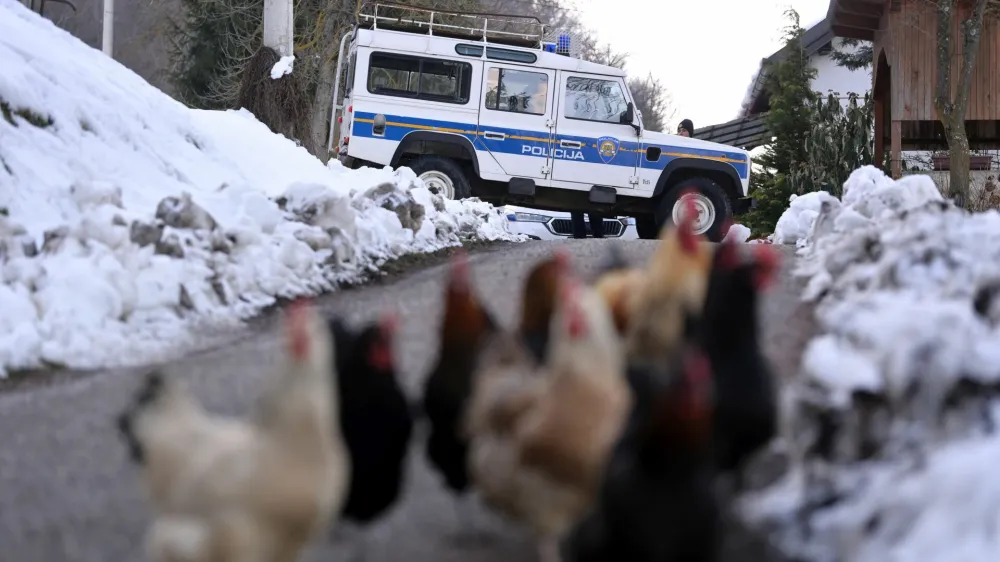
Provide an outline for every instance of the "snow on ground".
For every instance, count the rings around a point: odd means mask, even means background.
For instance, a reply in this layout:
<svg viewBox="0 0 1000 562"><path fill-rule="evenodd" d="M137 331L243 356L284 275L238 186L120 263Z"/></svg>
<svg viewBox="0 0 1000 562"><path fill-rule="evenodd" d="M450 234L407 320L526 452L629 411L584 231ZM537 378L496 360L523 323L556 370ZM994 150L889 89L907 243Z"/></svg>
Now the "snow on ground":
<svg viewBox="0 0 1000 562"><path fill-rule="evenodd" d="M843 202L823 192L796 198L781 220L775 238L800 244L798 274L809 280L804 297L818 302L816 311L821 333L805 349L801 378L788 388L784 445L792 460L790 473L771 487L743 498L744 514L771 529L776 541L792 556L817 562L848 560L859 562L984 562L1000 559L1000 481L994 475L1000 459L1000 439L994 431L1000 413L1000 212L970 214L943 200L930 177L914 175L895 182L871 165L855 171L845 184Z"/></svg>
<svg viewBox="0 0 1000 562"><path fill-rule="evenodd" d="M193 111L160 92L129 70L12 0L0 0L0 249L0 377L8 371L48 365L93 368L160 361L197 344L199 330L237 325L281 297L315 295L374 270L386 260L407 253L432 251L473 239L515 240L501 211L477 200L446 201L427 190L408 168L347 170L334 161L328 167L286 138L275 135L246 111Z"/></svg>

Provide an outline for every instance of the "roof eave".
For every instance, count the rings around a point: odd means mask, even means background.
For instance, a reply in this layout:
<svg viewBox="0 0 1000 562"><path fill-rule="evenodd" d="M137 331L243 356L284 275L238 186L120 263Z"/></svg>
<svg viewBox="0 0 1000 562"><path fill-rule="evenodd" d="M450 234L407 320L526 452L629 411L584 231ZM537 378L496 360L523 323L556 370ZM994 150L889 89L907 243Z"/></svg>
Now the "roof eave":
<svg viewBox="0 0 1000 562"><path fill-rule="evenodd" d="M887 7L887 0L830 0L827 16L833 34L838 37L870 41L874 41L875 32L879 29L881 19Z"/></svg>

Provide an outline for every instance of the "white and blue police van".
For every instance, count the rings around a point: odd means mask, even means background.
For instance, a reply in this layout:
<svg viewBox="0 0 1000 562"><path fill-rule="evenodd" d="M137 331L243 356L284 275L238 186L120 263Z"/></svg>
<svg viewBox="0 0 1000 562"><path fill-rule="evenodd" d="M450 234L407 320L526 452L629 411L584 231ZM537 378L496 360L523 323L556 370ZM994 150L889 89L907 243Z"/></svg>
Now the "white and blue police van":
<svg viewBox="0 0 1000 562"><path fill-rule="evenodd" d="M544 25L535 18L435 11L377 2L361 7L355 27L342 38L329 147L346 166L408 166L434 191L448 198L478 197L499 206L507 204L557 211L594 211L610 216L633 216L640 238L655 238L663 224L677 222L684 207L678 200L689 189L699 216L695 228L713 241L722 240L727 219L751 207L748 191L751 162L747 151L725 145L643 129L642 116L635 108L623 70L568 56L570 37L562 35L556 43L546 42ZM342 71L346 75L343 102L338 104Z"/></svg>

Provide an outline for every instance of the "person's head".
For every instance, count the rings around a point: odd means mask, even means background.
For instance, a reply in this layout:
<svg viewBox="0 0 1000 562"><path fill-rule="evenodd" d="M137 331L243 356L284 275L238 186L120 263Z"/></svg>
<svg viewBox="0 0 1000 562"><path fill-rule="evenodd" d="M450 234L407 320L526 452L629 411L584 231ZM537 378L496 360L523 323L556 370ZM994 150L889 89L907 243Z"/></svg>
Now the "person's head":
<svg viewBox="0 0 1000 562"><path fill-rule="evenodd" d="M692 121L689 119L684 119L679 123L677 130L677 134L681 136L690 137L693 135L694 130Z"/></svg>

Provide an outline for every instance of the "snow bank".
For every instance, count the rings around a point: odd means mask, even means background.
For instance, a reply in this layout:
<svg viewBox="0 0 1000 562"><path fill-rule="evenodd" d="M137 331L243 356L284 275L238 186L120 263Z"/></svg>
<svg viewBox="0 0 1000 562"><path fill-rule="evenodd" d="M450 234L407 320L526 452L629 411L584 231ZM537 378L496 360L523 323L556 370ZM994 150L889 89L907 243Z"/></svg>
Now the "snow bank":
<svg viewBox="0 0 1000 562"><path fill-rule="evenodd" d="M146 83L143 79L12 0L0 0L0 102L0 327L0 372L49 365L91 368L161 361L193 346L205 330L238 324L281 297L318 294L373 271L386 260L407 253L432 251L473 239L522 240L509 232L504 214L479 200L446 201L427 190L408 168L347 170L334 161L327 167L293 142L271 132L246 111L192 111Z"/></svg>
<svg viewBox="0 0 1000 562"><path fill-rule="evenodd" d="M843 202L823 192L797 198L781 220L786 239L800 242L798 274L809 279L804 298L817 301L816 316L822 332L805 349L801 378L787 389L785 443L793 466L784 479L768 489L744 498L745 514L771 528L778 543L793 556L819 562L840 560L949 562L997 560L1000 553L1000 482L994 476L1000 457L1000 439L994 431L1000 413L1000 212L968 213L943 200L930 177L913 175L895 182L870 165L855 171L845 184Z"/></svg>

